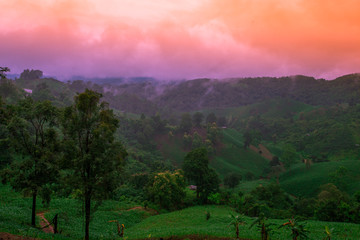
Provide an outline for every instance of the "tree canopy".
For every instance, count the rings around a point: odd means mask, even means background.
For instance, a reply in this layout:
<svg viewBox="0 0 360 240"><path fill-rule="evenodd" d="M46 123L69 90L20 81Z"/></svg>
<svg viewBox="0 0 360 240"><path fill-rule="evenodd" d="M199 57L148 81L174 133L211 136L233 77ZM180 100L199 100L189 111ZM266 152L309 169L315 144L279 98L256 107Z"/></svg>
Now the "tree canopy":
<svg viewBox="0 0 360 240"><path fill-rule="evenodd" d="M203 202L207 202L207 197L212 193L218 191L219 183L220 182L217 174L213 169L208 167L209 161L208 154L206 148L196 148L191 151L185 156L183 165L184 175L189 181L194 183L197 187L196 191L197 193L197 197Z"/></svg>
<svg viewBox="0 0 360 240"><path fill-rule="evenodd" d="M103 199L109 196L114 189L119 185L118 178L124 164L124 159L128 154L120 142L116 140L114 135L118 125L118 121L115 117L112 110L108 109L108 104L104 102L100 102L101 94L87 89L83 92L75 96L73 105L66 108L63 116L62 123L64 138L64 143L66 151L64 158L64 163L67 167L66 178L76 192L77 191L84 202L85 210L85 239L89 239L89 226L92 212L91 205L92 200L98 200L98 204Z"/></svg>

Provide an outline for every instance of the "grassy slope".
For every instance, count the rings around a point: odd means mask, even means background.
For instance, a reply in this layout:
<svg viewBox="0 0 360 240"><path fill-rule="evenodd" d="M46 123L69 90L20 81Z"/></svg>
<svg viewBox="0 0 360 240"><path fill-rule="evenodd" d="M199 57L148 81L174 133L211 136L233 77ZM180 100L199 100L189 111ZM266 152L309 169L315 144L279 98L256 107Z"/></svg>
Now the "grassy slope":
<svg viewBox="0 0 360 240"><path fill-rule="evenodd" d="M310 169L306 169L304 164L300 164L292 168L291 171L286 172L280 177L280 181L281 187L291 194L298 196L308 196L306 197L315 196L318 192L318 188L320 185L328 183L330 180L329 174L335 172L339 167L344 166L349 170L347 175L344 180L348 183L346 191L350 194L352 194L360 189L359 180L360 182L360 163L359 159L354 161L328 162L313 164Z"/></svg>
<svg viewBox="0 0 360 240"><path fill-rule="evenodd" d="M196 206L179 211L150 217L146 219L142 222L127 229L126 236L130 239L138 239L152 237L162 237L195 235L206 236L229 237L235 237L234 227L228 223L232 222L228 215L231 213L235 214L231 208L220 206ZM358 239L360 232L359 225L354 224L336 223L329 223L314 221L308 221L306 225L310 232L309 239L322 239L325 225L338 231L332 238L333 240L340 239ZM240 226L240 238L259 239L260 235L256 228L248 229L254 220L248 217L244 217L246 224ZM279 226L287 220L270 220L276 225L273 239L289 239L289 229L278 229ZM207 222L205 215L205 211L209 211L211 216Z"/></svg>
<svg viewBox="0 0 360 240"><path fill-rule="evenodd" d="M253 172L257 176L261 175L265 166L267 166L267 160L258 154L251 150L247 150L243 148L243 138L240 133L233 129L223 129L223 139L222 141L224 145L219 154L215 156L211 163L211 166L214 167L221 176L224 176L230 172L234 172L239 173L243 175L248 172Z"/></svg>
<svg viewBox="0 0 360 240"><path fill-rule="evenodd" d="M141 210L124 210L134 206L133 204L113 201L105 201L95 214L90 226L91 239L115 239L117 230L116 224L108 221L112 220L116 220L126 225L125 237L129 239L137 239L153 237L164 237L193 235L227 237L235 237L235 232L233 226L229 226L230 221L229 214L231 213L235 214L231 208L222 206L200 206L192 207L178 211L149 217L148 213ZM32 228L27 224L30 222L31 202L31 198L24 198L18 193L13 192L8 186L0 185L0 232L8 232L19 235L25 235L45 239L81 239L83 236L83 218L81 212L81 208L82 204L73 199L55 199L51 202L50 209L46 209L42 208L41 204L38 204L38 211L48 211L45 215L50 221L55 213L60 213L59 228L63 232L59 235L46 234L37 229ZM328 226L335 229L337 233L333 235L333 240L342 239L353 240L357 239L360 234L360 230L359 225L344 223L335 223L312 221L308 221L306 225L310 232L311 239L321 239L323 235L324 226ZM259 233L256 228L248 229L253 219L248 217L244 217L246 224L240 227L240 235L242 238L255 239L259 239ZM273 239L288 239L289 233L288 229L276 229ZM269 220L277 226L278 226L287 220ZM205 218L205 211L210 211L211 217L208 221Z"/></svg>
<svg viewBox="0 0 360 240"><path fill-rule="evenodd" d="M235 172L243 175L248 172L253 172L256 176L260 176L264 168L267 164L267 160L251 150L245 150L243 147L243 139L242 134L233 129L222 129L223 136L222 141L222 147L215 156L211 157L210 165L217 171L221 179L230 172ZM165 159L170 159L176 167L181 167L184 158L186 154L184 150L181 135L170 137L166 135L157 137L156 141L159 149L162 153Z"/></svg>
<svg viewBox="0 0 360 240"><path fill-rule="evenodd" d="M177 135L170 137L167 133L166 135L158 136L156 139L157 144L160 151L166 160L169 159L177 168L181 168L183 161L184 158L187 152L183 149L182 135Z"/></svg>
<svg viewBox="0 0 360 240"><path fill-rule="evenodd" d="M30 227L32 198L23 198L20 194L13 191L9 186L0 185L0 232L7 232L19 235L25 235L33 237L37 237L43 239L52 239L54 235L45 234L40 230ZM116 224L108 221L113 220L117 220L129 227L141 221L150 214L141 210L135 210L127 211L125 210L136 206L132 203L112 201L104 201L94 216L93 220L90 225L90 231L93 239L112 239L116 236L117 228ZM62 232L62 235L57 235L55 239L82 239L84 230L82 211L82 203L74 199L52 199L49 209L43 207L41 203L41 199L37 200L37 212L42 211L46 211L45 216L50 222L55 214L59 213L59 228Z"/></svg>

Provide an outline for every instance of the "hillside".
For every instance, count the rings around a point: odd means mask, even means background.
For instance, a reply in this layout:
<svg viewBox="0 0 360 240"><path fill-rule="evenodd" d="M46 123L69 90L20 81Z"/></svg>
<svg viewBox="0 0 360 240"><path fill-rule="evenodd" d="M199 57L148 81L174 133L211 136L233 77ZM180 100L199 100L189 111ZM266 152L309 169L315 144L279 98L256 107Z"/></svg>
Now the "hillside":
<svg viewBox="0 0 360 240"><path fill-rule="evenodd" d="M360 191L360 185L358 184L360 179L360 163L359 159L354 161L326 162L313 164L308 170L305 166L305 164L300 164L293 167L290 171L283 173L280 177L280 185L288 192L296 196L300 197L315 197L319 192L319 187L324 184L330 182L339 183L335 181L341 181L342 190L346 191L350 195L354 194L356 191ZM347 171L340 179L336 180L332 175L341 167L345 167Z"/></svg>
<svg viewBox="0 0 360 240"><path fill-rule="evenodd" d="M131 202L122 200L118 201L105 201L96 213L94 219L91 224L92 239L113 239L117 237L117 228L116 223L109 221L116 220L126 225L124 236L128 239L139 239L174 238L178 239L189 238L194 239L205 238L210 239L218 237L231 238L235 237L235 231L233 226L228 224L232 221L228 214L237 214L231 207L209 205L192 207L177 211L152 216L149 212ZM28 198L24 198L18 193L13 192L9 187L0 184L0 232L9 232L13 234L38 238L43 239L78 239L82 238L81 213L79 209L81 203L74 199L69 199L57 198L53 199L49 208L44 208L39 204L39 212L44 210L46 219L51 220L56 213L59 213L59 228L62 234L50 234L24 224L31 210L28 203L32 199ZM324 226L337 230L331 238L335 240L339 240L345 237L349 240L357 240L357 236L360 234L358 225L347 223L333 223L317 221L306 221L306 225L311 239L321 239L324 235ZM245 217L241 217L246 224L240 226L240 237L246 239L258 239L260 234L256 227L248 229L255 218ZM273 236L277 239L286 239L289 235L289 230L285 229L278 229L279 226L288 220L272 219L268 220L275 225ZM210 212L210 219L206 221L206 212Z"/></svg>
<svg viewBox="0 0 360 240"><path fill-rule="evenodd" d="M217 149L215 154L211 155L210 166L212 166L220 176L222 180L228 173L237 173L244 176L246 173L251 172L254 176L259 177L263 172L268 163L268 161L258 153L253 151L250 149L244 149L243 137L240 133L233 129L221 129L221 144ZM176 168L180 168L182 165L184 157L189 150L183 147L182 135L178 135L171 137L167 135L163 135L156 138L158 148L164 157L164 159L170 160Z"/></svg>
<svg viewBox="0 0 360 240"><path fill-rule="evenodd" d="M58 81L52 78L32 79L17 79L14 83L21 88L39 89L49 88L53 96L60 97L64 95L71 100L75 92L82 92L87 88L102 92L111 106L117 109L138 114L145 113L149 115L159 112L169 116L171 113L212 109L234 108L275 99L287 99L313 106L323 105L328 106L345 103L354 104L359 103L360 74L351 74L343 76L331 81L298 75L297 76L274 78L275 77L252 78L214 79L197 79L174 82L163 82L145 78L138 81L124 80L120 78L115 82L116 78L112 79L87 79L98 82L83 80L73 80L66 83ZM295 109L290 109L282 113L288 116ZM277 111L274 109L268 113L269 117ZM256 110L262 112L261 105ZM296 106L301 108L306 106Z"/></svg>

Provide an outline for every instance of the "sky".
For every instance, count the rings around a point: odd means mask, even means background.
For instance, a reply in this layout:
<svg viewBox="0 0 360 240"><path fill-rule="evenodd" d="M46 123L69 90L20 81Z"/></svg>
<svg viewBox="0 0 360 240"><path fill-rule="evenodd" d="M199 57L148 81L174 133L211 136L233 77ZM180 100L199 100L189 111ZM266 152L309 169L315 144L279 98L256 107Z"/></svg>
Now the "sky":
<svg viewBox="0 0 360 240"><path fill-rule="evenodd" d="M161 79L189 79L205 77L214 78L285 76L301 74L318 78L333 79L342 75L360 72L360 1L354 0L167 0L0 0L0 66L8 66L12 73L20 73L25 69L40 69L47 75L65 79L75 75L89 77L134 77L143 76Z"/></svg>

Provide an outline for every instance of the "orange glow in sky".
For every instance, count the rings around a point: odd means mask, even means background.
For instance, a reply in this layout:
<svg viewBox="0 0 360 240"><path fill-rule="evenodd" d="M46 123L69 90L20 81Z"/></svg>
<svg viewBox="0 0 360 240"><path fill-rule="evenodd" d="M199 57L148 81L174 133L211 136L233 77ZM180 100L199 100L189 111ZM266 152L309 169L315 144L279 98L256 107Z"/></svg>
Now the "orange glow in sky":
<svg viewBox="0 0 360 240"><path fill-rule="evenodd" d="M300 74L329 79L348 73L360 72L360 1L354 0L329 1L325 0L128 0L0 0L0 66L9 66L13 72L19 73L26 68L41 69L46 74L64 78L74 75L99 77L112 76L146 76L164 79L176 79L206 77L216 78L262 76L283 76Z"/></svg>

